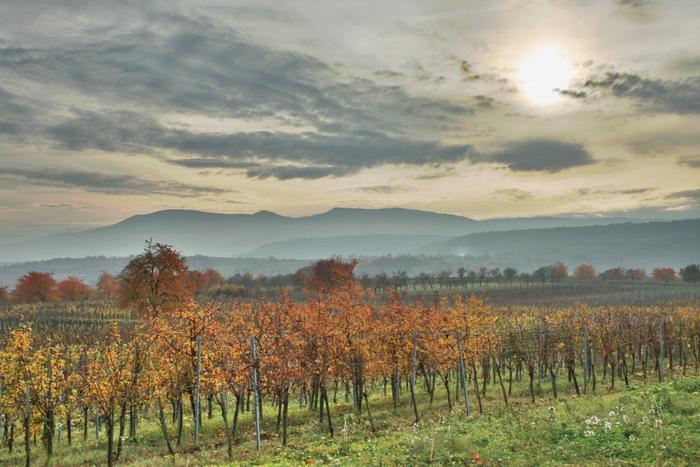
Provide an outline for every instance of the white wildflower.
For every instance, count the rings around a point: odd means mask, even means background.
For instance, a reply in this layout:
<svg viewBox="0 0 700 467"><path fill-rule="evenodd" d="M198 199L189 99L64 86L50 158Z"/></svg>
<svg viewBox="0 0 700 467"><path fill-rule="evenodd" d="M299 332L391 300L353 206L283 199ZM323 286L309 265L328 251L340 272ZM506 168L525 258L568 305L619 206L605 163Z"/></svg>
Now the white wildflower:
<svg viewBox="0 0 700 467"><path fill-rule="evenodd" d="M585 420L586 425L589 426L596 426L600 424L600 419L596 416L595 415Z"/></svg>
<svg viewBox="0 0 700 467"><path fill-rule="evenodd" d="M604 423L604 428L606 432L609 432L612 428L612 424L608 421L606 420Z"/></svg>

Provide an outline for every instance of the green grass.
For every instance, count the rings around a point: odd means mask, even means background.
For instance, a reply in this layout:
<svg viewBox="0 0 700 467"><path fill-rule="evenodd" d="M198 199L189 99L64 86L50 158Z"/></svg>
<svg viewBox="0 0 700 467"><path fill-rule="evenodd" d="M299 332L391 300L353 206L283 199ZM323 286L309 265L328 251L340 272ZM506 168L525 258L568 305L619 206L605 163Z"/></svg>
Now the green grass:
<svg viewBox="0 0 700 467"><path fill-rule="evenodd" d="M465 416L462 401L457 402L453 411L448 411L443 388L437 388L439 396L431 406L423 393L419 392L420 422L414 426L408 393L397 411L393 410L390 400L381 396L381 389L377 387L370 401L378 432L371 433L365 411L358 416L338 393L339 404L331 404L336 433L333 439L319 423L317 414L290 404L290 423L289 446L283 448L275 429L276 407L264 406L263 451L256 453L250 413L244 414L240 421L241 430L235 443L234 462L228 462L220 413L216 410L212 419L205 418L201 449L195 451L188 419L182 446L174 457L168 455L154 416L140 423L138 441L126 444L119 464L153 467L171 465L303 465L309 463L339 465L463 465L475 462L476 456L485 465L668 465L679 466L700 464L700 377L694 377L673 382L621 389L611 392L599 388L597 394L579 397L572 395L565 381L560 382L562 394L558 400L552 400L544 381L535 404L529 403L525 384L515 385L510 407L505 408L497 385L488 387L482 415ZM53 465L103 465L105 456L104 432L97 442L92 425L87 442L75 441L70 447L65 444L65 431L52 460ZM10 456L5 448L0 453L0 465L10 465L23 463L23 452L20 444ZM40 441L33 449L35 465L46 463ZM595 416L598 420L588 426L585 421ZM476 402L471 393L473 407Z"/></svg>

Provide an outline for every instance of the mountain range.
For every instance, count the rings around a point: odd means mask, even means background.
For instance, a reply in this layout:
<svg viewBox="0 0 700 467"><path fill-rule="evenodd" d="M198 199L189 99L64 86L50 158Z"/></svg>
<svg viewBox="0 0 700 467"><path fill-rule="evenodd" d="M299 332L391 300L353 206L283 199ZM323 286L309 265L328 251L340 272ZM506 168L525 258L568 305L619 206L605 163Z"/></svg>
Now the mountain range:
<svg viewBox="0 0 700 467"><path fill-rule="evenodd" d="M138 254L149 239L174 246L186 255L202 255L222 257L268 257L308 259L337 255L373 256L407 254L423 251L432 244L473 233L555 227L571 227L636 222L640 220L616 217L598 218L535 217L479 220L448 214L398 208L372 209L334 208L324 213L302 217L287 217L263 210L254 214L224 214L187 210L167 210L130 217L113 225L72 233L63 233L8 245L0 245L0 263L43 260L62 257L78 258L89 256L123 257Z"/></svg>
<svg viewBox="0 0 700 467"><path fill-rule="evenodd" d="M615 217L597 218L542 217L477 220L452 215L404 209L337 209L307 217L287 217L264 211L253 214L216 214L197 211L170 210L134 216L116 224L75 233L65 233L0 247L0 285L12 286L18 277L32 270L51 272L58 278L74 275L92 283L102 270L117 274L133 255L140 253L147 239L172 245L186 255L192 269L212 267L227 275L242 273L273 275L291 273L317 259L340 255L360 258L358 274L405 271L411 275L449 270L512 266L524 272L560 261L572 267L587 262L599 269L618 266L650 269L663 266L678 268L691 263L700 263L700 219L657 222Z"/></svg>

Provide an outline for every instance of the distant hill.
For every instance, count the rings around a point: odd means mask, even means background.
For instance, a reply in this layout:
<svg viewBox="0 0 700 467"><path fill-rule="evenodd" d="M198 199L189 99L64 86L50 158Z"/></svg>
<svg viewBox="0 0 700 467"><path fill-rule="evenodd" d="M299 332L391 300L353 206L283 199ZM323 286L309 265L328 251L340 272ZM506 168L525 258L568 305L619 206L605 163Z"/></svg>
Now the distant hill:
<svg viewBox="0 0 700 467"><path fill-rule="evenodd" d="M590 263L600 267L620 266L649 268L663 266L681 267L690 263L700 263L700 219L662 222L614 224L615 225L522 230L476 233L428 245L420 249L421 253L436 255L456 255L479 256L488 255L495 259L511 258L512 265L544 265L559 261L572 265Z"/></svg>
<svg viewBox="0 0 700 467"><path fill-rule="evenodd" d="M630 220L619 218L571 218L541 217L485 220L479 221L455 215L399 208L377 209L334 208L324 213L302 217L286 217L267 211L250 214L223 214L186 210L168 210L134 216L113 225L72 233L64 233L8 245L0 244L0 263L94 256L125 257L139 253L148 239L172 245L187 255L203 255L215 257L231 257L249 255L260 257L275 256L286 258L319 258L337 254L344 255L370 256L405 253L419 249L426 244L449 238L477 232L529 228L617 223Z"/></svg>
<svg viewBox="0 0 700 467"><path fill-rule="evenodd" d="M366 235L294 239L267 243L245 254L244 256L307 259L314 259L338 256L348 257L353 256L373 256L409 254L425 245L447 239L451 237L432 235L408 235L388 234Z"/></svg>
<svg viewBox="0 0 700 467"><path fill-rule="evenodd" d="M264 211L253 214L220 214L197 211L179 210L169 210L131 217L117 224L76 233L67 233L7 246L0 246L0 262L39 260L59 257L112 256L127 256L139 253L143 249L144 241L151 238L159 242L171 244L187 255L236 256L270 242L300 238L357 235L404 234L454 236L470 232L470 228L476 221L459 216L404 209L353 209L336 208L321 214L295 218Z"/></svg>

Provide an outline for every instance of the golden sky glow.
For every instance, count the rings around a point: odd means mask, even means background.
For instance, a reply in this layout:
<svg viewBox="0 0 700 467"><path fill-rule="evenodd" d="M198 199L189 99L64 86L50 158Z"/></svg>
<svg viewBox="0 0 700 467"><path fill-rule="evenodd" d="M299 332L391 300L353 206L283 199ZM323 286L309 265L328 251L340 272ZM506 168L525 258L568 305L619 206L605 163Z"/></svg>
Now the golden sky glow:
<svg viewBox="0 0 700 467"><path fill-rule="evenodd" d="M4 2L0 9L0 241L40 233L107 224L134 214L174 207L222 212L253 212L264 209L290 215L310 214L334 207L404 207L437 210L478 218L541 215L622 215L652 218L700 216L700 82L699 1L560 0L530 1L318 1L155 1L59 0L52 2Z"/></svg>

